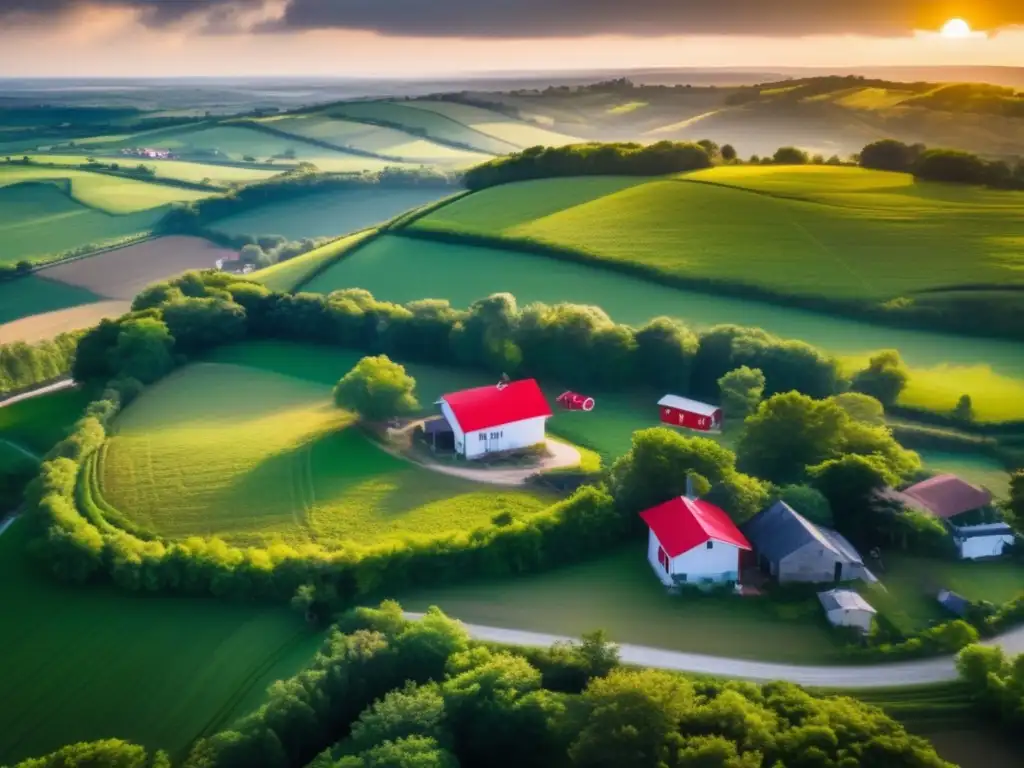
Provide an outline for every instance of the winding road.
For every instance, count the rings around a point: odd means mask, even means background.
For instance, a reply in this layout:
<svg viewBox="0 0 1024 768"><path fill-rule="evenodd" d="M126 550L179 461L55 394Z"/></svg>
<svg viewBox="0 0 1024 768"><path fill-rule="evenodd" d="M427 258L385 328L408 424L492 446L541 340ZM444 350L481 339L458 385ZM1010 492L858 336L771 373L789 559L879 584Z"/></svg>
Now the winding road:
<svg viewBox="0 0 1024 768"><path fill-rule="evenodd" d="M667 650L630 644L620 644L619 649L621 661L626 664L727 678L738 678L761 682L782 680L810 687L854 689L901 687L949 682L958 679L954 657L949 656L913 661L866 665L826 666L805 666L735 659ZM573 641L578 638L463 623L472 638L479 640L533 647L546 647L555 642ZM1024 627L1019 627L981 644L1001 646L1008 654L1024 654ZM422 617L422 613L406 613L406 618L415 619Z"/></svg>

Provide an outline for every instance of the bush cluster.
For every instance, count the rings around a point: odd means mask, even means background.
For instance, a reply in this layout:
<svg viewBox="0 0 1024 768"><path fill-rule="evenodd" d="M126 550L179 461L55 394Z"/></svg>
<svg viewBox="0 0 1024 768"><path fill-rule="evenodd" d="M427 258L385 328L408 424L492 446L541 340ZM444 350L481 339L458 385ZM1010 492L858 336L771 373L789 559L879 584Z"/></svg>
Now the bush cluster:
<svg viewBox="0 0 1024 768"><path fill-rule="evenodd" d="M418 623L405 620L397 603L384 603L377 609L360 609L332 630L310 668L271 686L265 703L256 711L194 745L182 768L471 768L568 767L691 768L716 765L743 768L808 765L826 768L878 765L890 768L948 768L924 739L912 735L882 711L846 697L818 697L788 683L762 684L691 679L671 672L629 669L619 666L616 649L597 634L581 643L528 652L470 641L462 627L433 609ZM121 741L78 745L16 768L162 768L168 764L162 754L149 763L144 750Z"/></svg>
<svg viewBox="0 0 1024 768"><path fill-rule="evenodd" d="M957 666L960 677L970 688L976 706L987 720L997 722L1013 737L1020 739L1024 725L1024 654L1009 659L999 646L971 645L961 651L957 659Z"/></svg>
<svg viewBox="0 0 1024 768"><path fill-rule="evenodd" d="M923 180L988 186L1003 189L1024 189L1024 161L1019 161L1014 167L1002 160L989 161L975 154L958 150L938 148L930 149L921 144L909 145L893 139L885 139L865 146L860 155L860 166L871 169L911 173L917 178Z"/></svg>

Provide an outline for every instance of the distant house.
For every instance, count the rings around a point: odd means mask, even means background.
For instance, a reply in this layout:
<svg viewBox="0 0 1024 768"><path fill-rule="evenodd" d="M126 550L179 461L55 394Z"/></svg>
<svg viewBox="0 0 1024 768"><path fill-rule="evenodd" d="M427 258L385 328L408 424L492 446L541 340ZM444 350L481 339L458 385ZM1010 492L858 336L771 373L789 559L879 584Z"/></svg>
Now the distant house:
<svg viewBox="0 0 1024 768"><path fill-rule="evenodd" d="M960 617L965 617L970 606L970 601L963 597L949 590L942 589L937 593L937 600L941 605L952 613Z"/></svg>
<svg viewBox="0 0 1024 768"><path fill-rule="evenodd" d="M666 395L658 401L661 422L670 425L708 432L721 430L722 424L722 411L717 406L673 395Z"/></svg>
<svg viewBox="0 0 1024 768"><path fill-rule="evenodd" d="M833 626L844 627L852 627L866 633L870 631L876 611L863 597L853 590L840 588L818 593L818 597L826 613L827 618Z"/></svg>
<svg viewBox="0 0 1024 768"><path fill-rule="evenodd" d="M649 528L648 559L657 577L667 586L686 584L704 585L739 582L741 552L751 550L750 544L724 511L706 501L680 496L639 514Z"/></svg>
<svg viewBox="0 0 1024 768"><path fill-rule="evenodd" d="M742 526L742 531L753 546L759 566L780 582L830 583L869 578L869 573L856 549L840 533L813 524L781 500L758 514Z"/></svg>
<svg viewBox="0 0 1024 768"><path fill-rule="evenodd" d="M1015 539L1013 530L1002 518L992 503L993 499L991 493L952 474L942 474L916 484L900 492L889 493L889 497L900 502L905 506L931 515L943 521L949 530L961 558L970 559L999 556Z"/></svg>
<svg viewBox="0 0 1024 768"><path fill-rule="evenodd" d="M544 442L546 421L552 414L551 408L534 378L465 390L443 395L439 402L442 413L453 431L455 452L469 459L477 459L492 454L524 449Z"/></svg>

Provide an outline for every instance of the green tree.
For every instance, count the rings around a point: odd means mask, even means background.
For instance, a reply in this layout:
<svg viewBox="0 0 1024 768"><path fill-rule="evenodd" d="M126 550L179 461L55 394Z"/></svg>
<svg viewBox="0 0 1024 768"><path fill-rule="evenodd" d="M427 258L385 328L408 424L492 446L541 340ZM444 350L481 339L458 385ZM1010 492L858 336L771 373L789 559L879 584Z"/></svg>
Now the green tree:
<svg viewBox="0 0 1024 768"><path fill-rule="evenodd" d="M459 768L459 761L449 752L441 747L435 740L419 736L411 736L394 741L385 741L365 751L358 756L344 758L337 764L337 768Z"/></svg>
<svg viewBox="0 0 1024 768"><path fill-rule="evenodd" d="M960 396L951 414L955 420L964 424L968 424L974 421L975 416L973 406L972 399L969 395L965 394Z"/></svg>
<svg viewBox="0 0 1024 768"><path fill-rule="evenodd" d="M1024 469L1019 469L1012 474L1010 484L1010 493L1008 503L1008 507L1009 511L1017 523L1019 531L1021 525L1024 525Z"/></svg>
<svg viewBox="0 0 1024 768"><path fill-rule="evenodd" d="M111 368L122 377L133 378L145 384L153 383L168 373L174 366L172 351L174 340L167 326L163 321L152 318L139 318L129 320L120 324L116 343L110 353L109 359Z"/></svg>
<svg viewBox="0 0 1024 768"><path fill-rule="evenodd" d="M150 764L145 748L117 739L77 743L62 748L44 757L26 760L17 764L16 768L147 768ZM165 760L165 756L161 754L154 759Z"/></svg>
<svg viewBox="0 0 1024 768"><path fill-rule="evenodd" d="M897 140L887 139L875 142L864 147L860 154L859 165L864 168L886 171L909 172L919 153L915 148Z"/></svg>
<svg viewBox="0 0 1024 768"><path fill-rule="evenodd" d="M872 396L885 405L894 405L905 387L909 377L909 371L896 350L884 350L870 358L868 366L854 375L851 384L852 390Z"/></svg>
<svg viewBox="0 0 1024 768"><path fill-rule="evenodd" d="M677 320L666 317L656 317L636 331L635 379L648 385L686 393L690 391L694 362L700 343L697 335Z"/></svg>
<svg viewBox="0 0 1024 768"><path fill-rule="evenodd" d="M763 397L765 386L765 377L762 371L745 366L741 366L720 378L718 382L720 390L720 401L724 412L727 418L744 419L755 410Z"/></svg>
<svg viewBox="0 0 1024 768"><path fill-rule="evenodd" d="M784 502L793 509L812 522L819 525L830 527L834 525L831 506L827 498L816 488L806 485L790 485L782 488L775 498Z"/></svg>
<svg viewBox="0 0 1024 768"><path fill-rule="evenodd" d="M361 751L386 741L394 741L414 736L430 738L440 743L447 743L450 737L445 726L445 704L439 688L435 685L416 686L408 683L403 689L389 692L385 697L363 712L358 721L353 725L351 737L353 745Z"/></svg>
<svg viewBox="0 0 1024 768"><path fill-rule="evenodd" d="M837 404L855 421L874 426L881 426L885 424L884 407L880 401L874 397L858 392L847 392L833 396L832 400Z"/></svg>
<svg viewBox="0 0 1024 768"><path fill-rule="evenodd" d="M721 147L720 152L722 159L728 163L731 163L736 161L738 154L734 146L730 144L726 144Z"/></svg>
<svg viewBox="0 0 1024 768"><path fill-rule="evenodd" d="M780 147L774 154L772 160L774 164L781 165L806 165L809 161L809 156L807 152L795 147Z"/></svg>
<svg viewBox="0 0 1024 768"><path fill-rule="evenodd" d="M885 543L891 517L895 512L890 506L879 500L878 492L898 482L898 478L888 470L881 458L873 456L845 455L809 468L808 472L814 487L822 493L829 502L836 528L845 535L862 545L874 545Z"/></svg>
<svg viewBox="0 0 1024 768"><path fill-rule="evenodd" d="M379 421L414 412L419 406L414 393L416 382L405 370L403 366L393 362L385 354L374 357L365 357L338 382L334 390L335 403L340 407L354 411L370 421Z"/></svg>

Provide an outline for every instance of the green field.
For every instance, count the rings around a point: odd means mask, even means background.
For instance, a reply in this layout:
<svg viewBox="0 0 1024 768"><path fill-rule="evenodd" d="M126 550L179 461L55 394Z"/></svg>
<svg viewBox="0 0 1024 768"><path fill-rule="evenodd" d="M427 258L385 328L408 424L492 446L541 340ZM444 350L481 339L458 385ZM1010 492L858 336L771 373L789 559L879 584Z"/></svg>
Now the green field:
<svg viewBox="0 0 1024 768"><path fill-rule="evenodd" d="M756 285L783 294L887 300L927 289L981 284L996 285L1024 284L1024 222L1016 213L1024 204L1024 194L914 183L910 175L826 167L796 170L776 167L724 167L667 180L651 181L544 215L533 215L522 200L545 196L545 182L523 182L491 188L461 200L420 220L415 226L460 229L560 245L616 262L640 265L683 277ZM507 218L495 223L479 216L480 207L524 212L518 220Z"/></svg>
<svg viewBox="0 0 1024 768"><path fill-rule="evenodd" d="M341 190L310 195L262 206L213 222L210 227L234 235L281 235L291 240L339 235L380 224L407 210L435 201L451 193L451 189L436 187L387 188L370 187L363 189Z"/></svg>
<svg viewBox="0 0 1024 768"><path fill-rule="evenodd" d="M446 101L416 100L409 102L406 106L429 111L451 119L481 133L523 149L534 146L562 146L574 143L579 143L580 139L530 124L490 110L459 103Z"/></svg>
<svg viewBox="0 0 1024 768"><path fill-rule="evenodd" d="M1001 498L1007 498L1009 494L1009 484L1010 476L1005 467L997 461L984 455L972 453L947 452L932 450L917 450L926 466L933 471L955 474L971 482L989 489L992 493Z"/></svg>
<svg viewBox="0 0 1024 768"><path fill-rule="evenodd" d="M207 182L219 185L225 185L231 183L248 183L263 180L282 172L282 170L256 168L217 164L191 162L178 160L158 160L118 155L107 157L92 155L52 154L29 155L33 161L47 163L56 163L64 165L80 165L86 163L89 157L94 157L102 163L116 162L128 168L142 164L155 170L157 179L165 178L195 183Z"/></svg>
<svg viewBox="0 0 1024 768"><path fill-rule="evenodd" d="M331 242L321 247L300 256L264 269L252 274L250 279L266 286L272 291L290 292L309 281L310 277L325 266L340 258L340 255L374 234L376 230L366 230Z"/></svg>
<svg viewBox="0 0 1024 768"><path fill-rule="evenodd" d="M459 144L480 152L496 155L503 155L521 149L518 145L488 135L441 114L399 103L387 101L357 101L337 104L323 110L323 114L333 117L348 118L357 121L362 120L379 121L395 125L426 138Z"/></svg>
<svg viewBox="0 0 1024 768"><path fill-rule="evenodd" d="M79 389L67 389L24 400L0 407L0 439L8 440L42 456L70 432L72 426L81 416L91 397L86 391Z"/></svg>
<svg viewBox="0 0 1024 768"><path fill-rule="evenodd" d="M260 121L268 126L297 136L326 142L340 147L377 154L410 162L450 165L469 165L489 160L490 155L457 148L437 143L396 129L340 119L316 113L266 118Z"/></svg>
<svg viewBox="0 0 1024 768"><path fill-rule="evenodd" d="M432 535L486 526L494 515L507 510L519 515L540 511L552 501L549 496L482 485L426 470L383 452L352 425L352 417L332 404L329 387L359 359L358 353L257 345L229 355L230 362L208 362L191 365L150 388L117 419L114 435L102 453L98 473L104 500L137 525L167 537L220 536L236 544L255 545L279 539L295 543L314 542L333 548L348 540L366 544L410 534ZM451 380L451 373L409 368L424 384L423 402L429 405ZM303 361L306 356L328 357L328 361Z"/></svg>
<svg viewBox="0 0 1024 768"><path fill-rule="evenodd" d="M815 598L784 602L757 599L694 595L670 597L652 572L645 555L645 543L638 541L623 549L595 560L545 573L395 595L407 610L418 611L437 604L446 614L467 622L491 626L573 636L597 629L605 629L614 641L712 655L807 664L837 662L838 644L822 615L820 606Z"/></svg>
<svg viewBox="0 0 1024 768"><path fill-rule="evenodd" d="M62 586L37 571L26 555L27 529L19 522L0 537L0 611L4 617L4 639L0 662L0 763L8 764L30 756L45 754L67 743L115 737L171 751L179 760L195 738L216 731L259 704L268 684L289 676L308 664L320 643L320 635L310 632L298 617L281 608L253 607L205 599L134 597L107 588Z"/></svg>
<svg viewBox="0 0 1024 768"><path fill-rule="evenodd" d="M211 196L211 192L180 187L104 174L72 169L0 164L0 188L25 182L54 182L73 199L91 208L110 214L130 214L153 210L174 202L191 201Z"/></svg>
<svg viewBox="0 0 1024 768"><path fill-rule="evenodd" d="M865 355L877 349L897 348L914 370L903 404L949 410L964 391L971 394L979 420L1024 419L1024 358L1017 344L994 340L971 339L947 334L888 328L792 308L677 289L608 270L511 251L447 244L386 235L338 262L310 282L303 290L326 293L345 287L362 287L381 299L402 302L424 298L445 298L459 308L491 293L507 291L515 295L521 304L539 301L554 303L562 301L600 306L619 322L638 324L658 315L677 317L698 328L727 323L760 327L783 338L801 339L859 364ZM440 209L439 213L462 204L461 200Z"/></svg>
<svg viewBox="0 0 1024 768"><path fill-rule="evenodd" d="M30 275L13 281L0 282L0 325L31 315L55 311L99 301L101 297L89 290L34 275ZM0 333L0 344L6 341Z"/></svg>
<svg viewBox="0 0 1024 768"><path fill-rule="evenodd" d="M0 264L14 264L22 260L31 260L46 256L55 256L89 243L99 244L150 230L159 220L164 211L158 209L123 215L114 215L88 207L70 198L53 183L25 183L0 188ZM0 308L0 317L5 313L6 308Z"/></svg>

